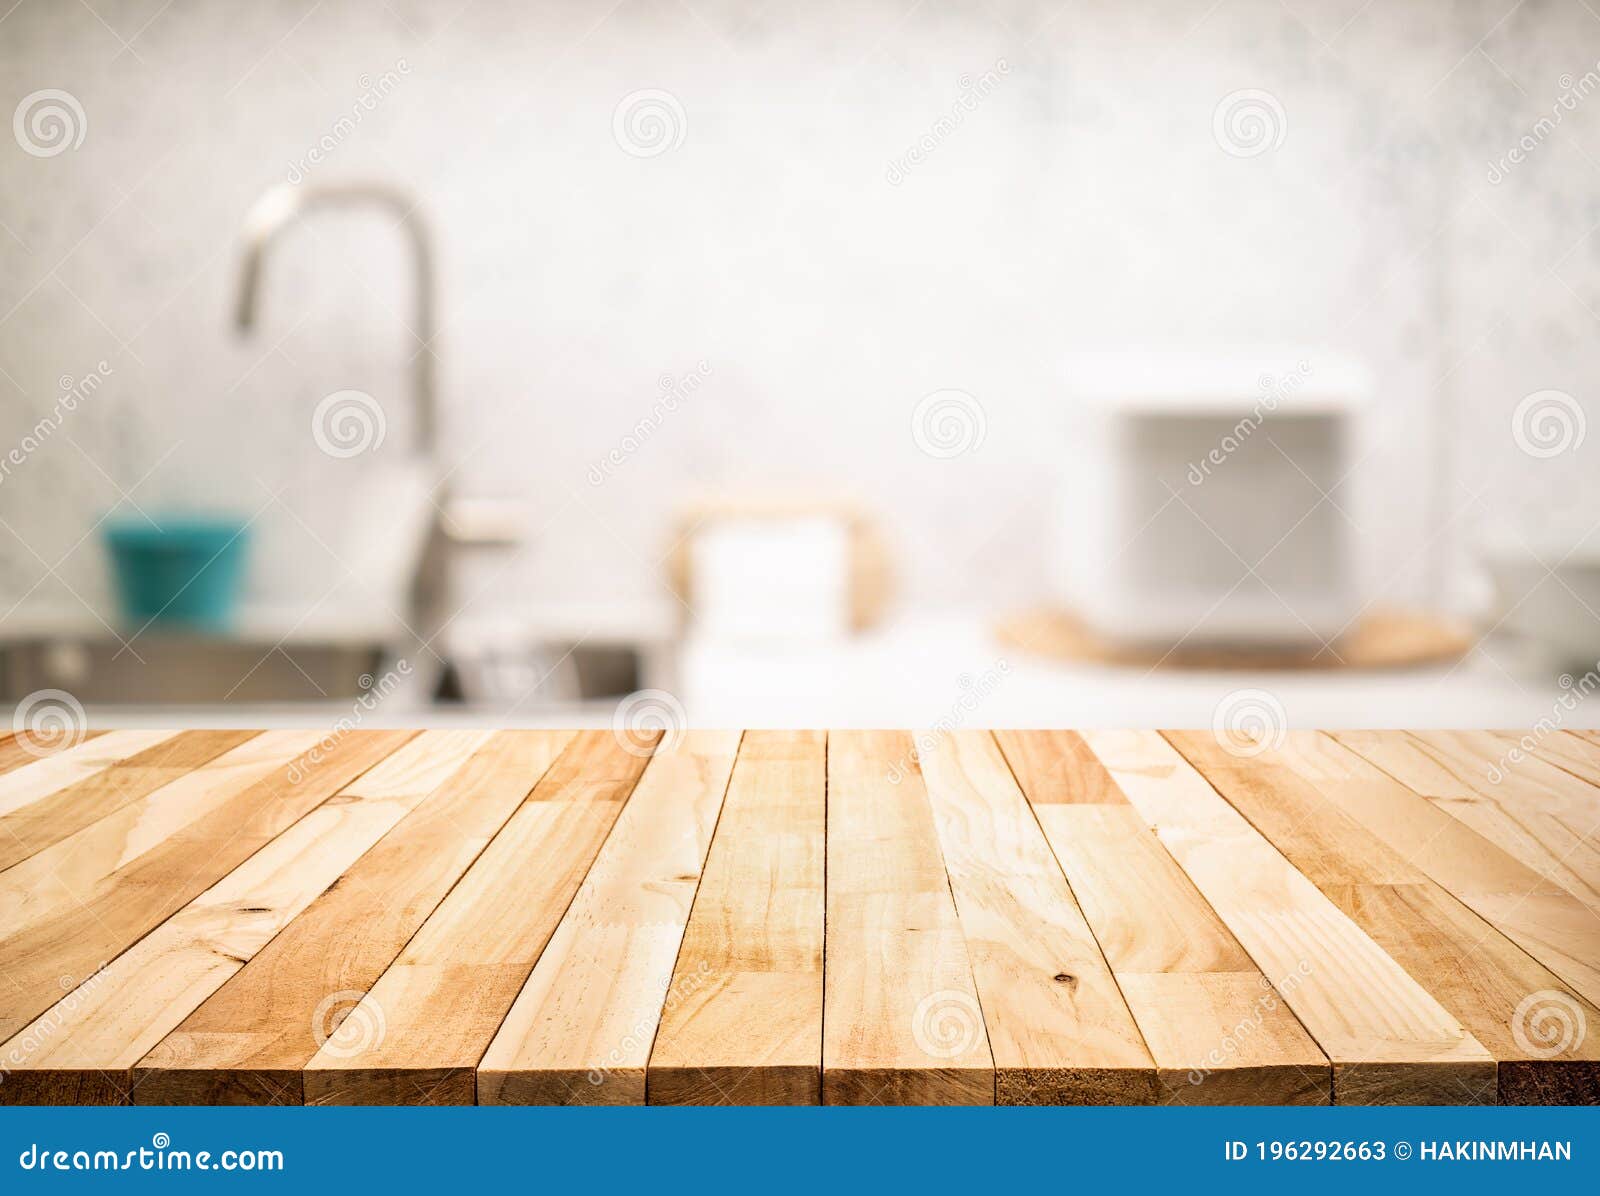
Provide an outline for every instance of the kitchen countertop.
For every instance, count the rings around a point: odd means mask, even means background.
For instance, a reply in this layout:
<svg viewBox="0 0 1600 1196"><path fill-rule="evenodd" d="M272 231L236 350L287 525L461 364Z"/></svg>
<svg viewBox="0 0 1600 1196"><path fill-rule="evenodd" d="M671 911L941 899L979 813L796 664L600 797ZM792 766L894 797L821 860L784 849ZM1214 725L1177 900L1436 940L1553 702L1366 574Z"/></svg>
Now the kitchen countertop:
<svg viewBox="0 0 1600 1196"><path fill-rule="evenodd" d="M1509 641L1490 640L1457 665L1367 671L1159 670L1056 662L1028 656L998 643L985 619L965 615L904 617L870 633L839 640L788 643L718 640L690 635L679 645L665 681L644 681L669 687L693 726L787 727L808 725L924 728L942 726L1036 727L1211 726L1225 701L1242 692L1264 691L1281 707L1285 726L1330 728L1487 726L1526 729L1553 719L1562 727L1600 729L1600 702L1580 700L1581 684L1562 685L1557 670L1532 668ZM490 706L419 705L396 696L361 710L362 727L446 726L608 727L618 703L614 700L550 708L529 696L519 703ZM96 726L173 726L292 727L332 723L351 716L351 702L235 703L208 706L96 705L88 713Z"/></svg>
<svg viewBox="0 0 1600 1196"><path fill-rule="evenodd" d="M0 1103L1538 1103L1600 1100L1600 1042L1575 1027L1600 1024L1600 737L1556 730L1522 752L1512 737L1486 732L1067 732L389 730L110 731L74 744L0 743Z"/></svg>

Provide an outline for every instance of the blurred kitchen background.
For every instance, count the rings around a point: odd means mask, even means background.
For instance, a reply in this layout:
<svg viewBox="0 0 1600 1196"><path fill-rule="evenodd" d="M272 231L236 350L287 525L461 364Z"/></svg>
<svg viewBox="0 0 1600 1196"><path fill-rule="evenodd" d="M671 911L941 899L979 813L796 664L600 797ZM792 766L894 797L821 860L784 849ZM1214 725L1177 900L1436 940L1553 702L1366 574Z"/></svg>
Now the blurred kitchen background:
<svg viewBox="0 0 1600 1196"><path fill-rule="evenodd" d="M749 0L261 0L10 0L0 20L0 99L15 114L0 156L0 682L24 722L40 704L79 704L97 724L299 721L563 723L685 719L698 725L1536 725L1600 725L1587 698L1600 649L1600 429L1585 435L1600 372L1600 8L1584 0L995 0L778 4Z"/></svg>

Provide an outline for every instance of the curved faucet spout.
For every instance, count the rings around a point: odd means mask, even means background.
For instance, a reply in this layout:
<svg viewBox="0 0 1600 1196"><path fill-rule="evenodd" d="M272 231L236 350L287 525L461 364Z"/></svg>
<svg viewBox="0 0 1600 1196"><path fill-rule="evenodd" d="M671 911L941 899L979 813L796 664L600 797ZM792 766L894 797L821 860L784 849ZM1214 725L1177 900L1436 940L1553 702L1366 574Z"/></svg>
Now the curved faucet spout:
<svg viewBox="0 0 1600 1196"><path fill-rule="evenodd" d="M266 249L277 234L311 208L322 206L379 206L391 212L407 236L412 252L414 277L414 320L411 331L422 342L412 357L417 450L423 457L433 457L437 439L434 361L435 316L433 251L430 234L414 197L399 188L376 182L280 185L264 193L249 211L244 228L244 249L235 317L240 332L249 332L257 322L262 265Z"/></svg>

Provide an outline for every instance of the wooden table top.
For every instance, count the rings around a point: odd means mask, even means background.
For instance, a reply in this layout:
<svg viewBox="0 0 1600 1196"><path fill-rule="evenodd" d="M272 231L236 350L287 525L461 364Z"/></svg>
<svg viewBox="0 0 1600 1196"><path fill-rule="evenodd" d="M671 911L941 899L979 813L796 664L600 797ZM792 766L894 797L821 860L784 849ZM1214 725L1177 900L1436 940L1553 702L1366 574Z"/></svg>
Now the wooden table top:
<svg viewBox="0 0 1600 1196"><path fill-rule="evenodd" d="M1273 743L1221 743L1210 731L691 732L641 740L602 731L112 731L53 748L0 739L0 1103L59 1103L1574 1103L1600 1100L1600 736L1562 731L1527 738L1496 732L1294 732Z"/></svg>

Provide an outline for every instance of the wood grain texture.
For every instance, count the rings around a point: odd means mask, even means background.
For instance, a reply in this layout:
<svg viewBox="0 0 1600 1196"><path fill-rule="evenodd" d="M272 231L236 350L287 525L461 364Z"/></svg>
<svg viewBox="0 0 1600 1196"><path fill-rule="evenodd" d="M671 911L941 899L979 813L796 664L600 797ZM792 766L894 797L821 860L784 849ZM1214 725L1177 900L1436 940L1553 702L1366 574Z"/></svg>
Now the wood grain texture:
<svg viewBox="0 0 1600 1196"><path fill-rule="evenodd" d="M148 802L160 807L164 837L146 843L148 826L136 820L127 826L121 846L111 847L95 836L94 868L83 869L75 858L60 861L71 900L29 918L0 905L0 971L10 982L0 986L0 1032L7 1040L60 999L65 976L79 983L226 875L289 826L413 736L414 732L354 731L336 738L301 732L266 732L196 771L6 872L8 879L45 856ZM189 794L183 803L160 802L174 787L187 785L193 776L207 792ZM198 818L167 821L168 805L205 806ZM251 762L230 767L222 762L243 756ZM40 880L61 884L60 874ZM208 786L221 786L221 800Z"/></svg>
<svg viewBox="0 0 1600 1196"><path fill-rule="evenodd" d="M926 789L916 770L900 774L895 763L913 758L913 738L906 732L833 731L828 739L827 901L822 1098L825 1104L993 1104L995 1075L981 1008Z"/></svg>
<svg viewBox="0 0 1600 1196"><path fill-rule="evenodd" d="M1599 737L1543 727L1522 738L1506 732L1296 734L1237 756L1203 732L957 732L931 736L915 751L908 732L689 732L659 755L609 732L112 732L0 773L0 934L0 1102L268 1103L1151 1102L1585 1102L1600 1095L1600 913L1585 899Z"/></svg>
<svg viewBox="0 0 1600 1196"><path fill-rule="evenodd" d="M1114 779L1077 732L1066 730L1042 730L1026 731L998 730L993 733L1010 768L1034 810L1046 805L1069 804L1127 804Z"/></svg>
<svg viewBox="0 0 1600 1196"><path fill-rule="evenodd" d="M1592 784L1600 785L1600 746L1582 733L1563 730L1541 735L1537 732L1523 733L1512 731L1499 731L1491 733L1509 749L1515 747L1519 753L1527 753L1544 760ZM1508 763L1516 764L1516 759L1508 756Z"/></svg>
<svg viewBox="0 0 1600 1196"><path fill-rule="evenodd" d="M76 784L112 766L173 736L175 732L168 730L150 731L120 731L90 738L71 747L38 755L26 751L18 766L0 776L0 818L7 817L60 790Z"/></svg>
<svg viewBox="0 0 1600 1196"><path fill-rule="evenodd" d="M0 777L43 758L74 747L87 740L95 739L107 733L103 730L85 731L80 737L67 734L48 736L20 736L14 732L0 733Z"/></svg>
<svg viewBox="0 0 1600 1196"><path fill-rule="evenodd" d="M182 777L254 737L255 731L213 731L159 732L164 738L123 758L115 758L104 768L0 816L0 872ZM123 741L118 736L137 733L114 733L98 741L103 752L117 739L116 752L143 740Z"/></svg>
<svg viewBox="0 0 1600 1196"><path fill-rule="evenodd" d="M999 749L988 732L956 731L923 742L920 760L961 923L967 942L995 1065L997 1104L1069 1103L1074 1104L1151 1103L1159 1097L1157 1069L1066 880Z"/></svg>
<svg viewBox="0 0 1600 1196"><path fill-rule="evenodd" d="M1160 842L1080 736L1071 731L999 732L996 736L1064 872L1157 1065L1163 1102L1183 1104L1327 1104L1331 1098L1331 1064Z"/></svg>
<svg viewBox="0 0 1600 1196"><path fill-rule="evenodd" d="M146 1055L135 1068L135 1103L302 1104L301 1072L321 1047L321 1038L372 986L526 797L572 737L569 731L505 731L490 735L438 788L423 806L410 814L223 987Z"/></svg>
<svg viewBox="0 0 1600 1196"><path fill-rule="evenodd" d="M744 736L674 970L671 987L676 999L663 1013L647 1069L647 1100L653 1104L818 1104L821 1096L824 979L826 738L823 732L748 731Z"/></svg>
<svg viewBox="0 0 1600 1196"><path fill-rule="evenodd" d="M1570 891L1593 910L1600 910L1600 790L1534 755L1512 762L1507 745L1491 733L1451 731L1379 735L1362 739L1357 749L1377 766L1542 875ZM1356 747L1358 738L1340 733L1339 740Z"/></svg>
<svg viewBox="0 0 1600 1196"><path fill-rule="evenodd" d="M1526 953L1318 792L1316 755L1326 741L1314 732L1291 733L1282 747L1244 761L1230 755L1207 733L1174 734L1171 740L1225 798L1401 966L1451 1011L1497 1059L1499 1103L1590 1103L1600 1100L1600 1043L1581 1036L1553 1051L1535 1040L1530 996L1548 994L1543 1000L1572 1009L1574 1017L1594 1022L1600 1014Z"/></svg>
<svg viewBox="0 0 1600 1196"><path fill-rule="evenodd" d="M1518 838L1514 853L1546 873L1575 877L1582 890L1577 894L1592 906L1600 907L1600 788L1551 755L1559 752L1572 762L1576 752L1563 752L1560 736L1550 736L1531 758L1514 761L1507 757L1508 768L1494 763L1504 777L1485 792L1481 781L1478 788L1481 800L1451 809L1456 816L1485 829L1490 819ZM1491 732L1459 730L1412 732L1411 736L1461 765L1489 758L1502 741ZM1537 860L1551 858L1549 867L1541 867Z"/></svg>
<svg viewBox="0 0 1600 1196"><path fill-rule="evenodd" d="M1156 732L1086 731L1083 736L1197 888L1333 1063L1334 1101L1341 1104L1438 1103L1488 1103L1495 1099L1496 1068L1493 1057L1461 1024L1236 812L1170 744Z"/></svg>
<svg viewBox="0 0 1600 1196"><path fill-rule="evenodd" d="M169 842L172 836L224 805L258 781L290 766L298 753L313 747L319 739L316 732L279 732L263 735L75 832L0 874L0 934L7 939L55 912L80 906L83 897L131 862Z"/></svg>
<svg viewBox="0 0 1600 1196"><path fill-rule="evenodd" d="M302 1070L305 1104L471 1104L476 1102L476 1067L531 971L645 767L646 759L608 730L578 732L541 779L529 778L530 794L347 1018L368 1029L353 1050L330 1039Z"/></svg>
<svg viewBox="0 0 1600 1196"><path fill-rule="evenodd" d="M704 862L741 742L738 731L697 731L652 758L572 904L478 1067L478 1100L484 1104L645 1104L647 1062L663 1008L679 999L671 987L673 971Z"/></svg>
<svg viewBox="0 0 1600 1196"><path fill-rule="evenodd" d="M421 803L444 771L463 760L478 732L426 732L312 810L98 972L0 1048L0 1058L17 1058L0 1089L0 1103L86 1103L85 1094L94 1092L120 1104L129 1098L134 1063L218 988L409 811Z"/></svg>
<svg viewBox="0 0 1600 1196"><path fill-rule="evenodd" d="M1377 766L1365 753L1379 750L1380 743L1399 732L1330 732L1314 744L1303 745L1299 766L1325 796L1526 951L1592 1004L1600 1005L1600 914L1560 884L1537 871Z"/></svg>

